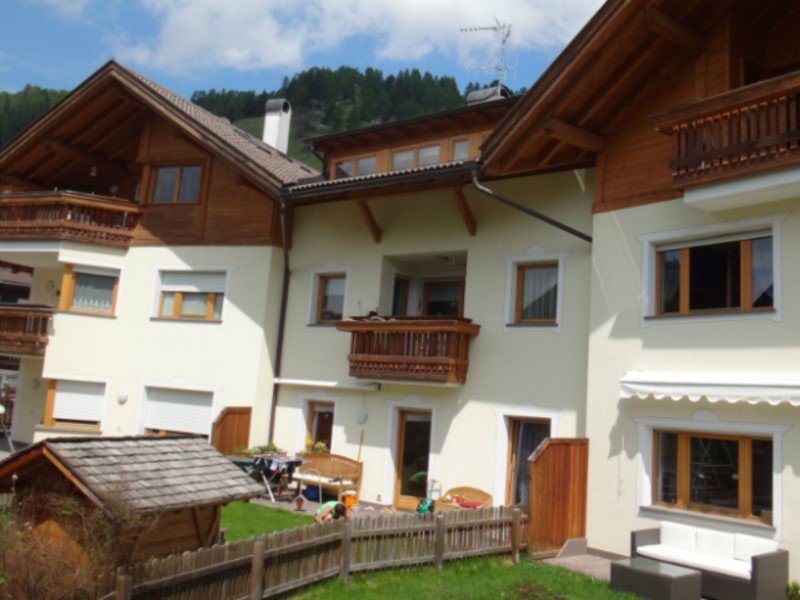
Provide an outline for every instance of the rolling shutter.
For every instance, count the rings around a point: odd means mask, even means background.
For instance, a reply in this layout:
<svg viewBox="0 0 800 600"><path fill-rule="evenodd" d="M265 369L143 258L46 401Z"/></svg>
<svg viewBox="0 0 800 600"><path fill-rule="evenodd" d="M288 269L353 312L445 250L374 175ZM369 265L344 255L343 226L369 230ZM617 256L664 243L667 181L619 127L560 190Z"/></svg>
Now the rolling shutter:
<svg viewBox="0 0 800 600"><path fill-rule="evenodd" d="M99 423L102 419L105 400L105 383L100 383L60 380L56 384L53 414L54 420L62 420L92 422Z"/></svg>
<svg viewBox="0 0 800 600"><path fill-rule="evenodd" d="M145 427L149 429L210 435L212 422L212 408L213 394L209 392L201 392L151 387L147 391Z"/></svg>
<svg viewBox="0 0 800 600"><path fill-rule="evenodd" d="M216 292L221 293L225 291L226 273L222 272L182 271L166 271L161 273L161 291L168 291L193 292Z"/></svg>

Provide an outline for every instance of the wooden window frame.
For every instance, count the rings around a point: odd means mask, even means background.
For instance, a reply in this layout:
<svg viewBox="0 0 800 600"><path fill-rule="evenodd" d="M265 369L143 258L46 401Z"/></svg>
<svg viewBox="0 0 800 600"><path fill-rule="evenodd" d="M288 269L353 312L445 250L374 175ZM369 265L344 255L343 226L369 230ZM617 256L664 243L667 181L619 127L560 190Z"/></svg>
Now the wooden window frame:
<svg viewBox="0 0 800 600"><path fill-rule="evenodd" d="M328 281L337 279L341 279L345 280L345 288L346 286L347 273L335 272L337 273L321 273L317 276L316 303L314 318L314 323L318 325L331 325L339 319L327 320L322 318L322 312L324 307L325 291L325 286ZM344 318L344 305L342 311L342 318Z"/></svg>
<svg viewBox="0 0 800 600"><path fill-rule="evenodd" d="M187 292L190 293L207 293L205 316L189 315L182 315L181 313L184 291L160 290L159 299L158 318L167 319L212 322L221 322L223 318L214 316L214 307L216 296L221 296L224 303L224 292ZM172 314L164 314L164 300L167 293L174 293L173 308Z"/></svg>
<svg viewBox="0 0 800 600"><path fill-rule="evenodd" d="M113 317L116 313L116 307L119 289L120 276L118 271L117 273L112 293L111 306L109 310L96 310L85 308L73 307L75 286L77 274L81 273L80 268L76 271L73 265L66 265L62 278L61 288L59 294L59 302L58 311L63 312L105 317ZM100 276L114 277L112 274Z"/></svg>
<svg viewBox="0 0 800 600"><path fill-rule="evenodd" d="M317 408L324 407L331 410L325 412L333 412L335 420L335 403L327 401L318 401L309 401L307 406L306 417L306 440L310 439L315 443L312 437L313 417ZM331 450L332 440L328 440L328 449Z"/></svg>
<svg viewBox="0 0 800 600"><path fill-rule="evenodd" d="M100 431L101 421L67 421L55 419L53 415L55 407L55 399L57 380L51 378L46 395L45 409L43 417L42 425L47 428L53 428L72 429L78 431Z"/></svg>
<svg viewBox="0 0 800 600"><path fill-rule="evenodd" d="M197 162L189 161L178 163L174 163L152 164L149 176L150 180L149 184L149 188L147 196L148 204L155 206L195 206L202 203L204 195L207 168L206 161L201 160ZM165 168L178 168L178 173L170 202L155 202L154 197L158 176L158 171ZM197 197L195 201L187 201L179 202L178 200L183 174L183 170L187 167L196 167L200 168L200 172Z"/></svg>
<svg viewBox="0 0 800 600"><path fill-rule="evenodd" d="M515 267L516 269L516 284L514 314L514 324L522 326L548 326L557 325L559 316L558 313L558 302L556 302L556 314L554 318L550 319L522 319L522 306L524 287L524 271L530 269L542 269L547 268L556 270L557 284L558 285L558 276L559 264L557 260L553 262L529 263L517 263Z"/></svg>
<svg viewBox="0 0 800 600"><path fill-rule="evenodd" d="M470 137L457 137L451 139L449 144L450 150L449 161L461 160L469 160L471 157L471 148ZM467 157L463 159L456 159L455 154L455 149L457 144L463 142L467 144Z"/></svg>
<svg viewBox="0 0 800 600"><path fill-rule="evenodd" d="M345 179L349 177L356 177L360 175L358 171L358 162L365 159L374 158L376 162L375 170L372 174L380 172L379 165L378 154L374 152L370 153L355 155L338 159L332 161L332 179ZM337 171L340 165L349 162L353 162L353 174L347 177L336 177Z"/></svg>
<svg viewBox="0 0 800 600"><path fill-rule="evenodd" d="M765 307L752 307L752 254L753 240L765 237L769 237L773 242L773 268L775 251L773 233L757 233L751 237L729 241L739 243L740 253L740 306L728 308L696 309L691 311L690 304L690 252L694 248L712 244L699 244L663 249L656 248L656 264L655 283L656 287L655 302L655 316L660 318L683 317L701 315L775 312L775 306ZM663 252L680 250L679 267L680 272L679 281L679 310L675 312L663 312L663 287L662 283L663 269ZM775 274L773 269L773 285L775 280Z"/></svg>
<svg viewBox="0 0 800 600"><path fill-rule="evenodd" d="M651 492L653 505L662 507L694 511L702 513L714 514L772 525L772 517L752 515L752 441L766 441L772 444L773 440L768 437L731 434L720 434L692 431L658 430L654 428L652 440L653 456L652 470L653 474ZM738 442L738 489L737 508L729 509L690 501L691 493L690 487L691 457L691 439L699 437L716 439L733 440ZM658 434L673 434L677 436L676 471L676 503L671 503L657 500L660 479ZM774 495L773 506L770 511L774 510Z"/></svg>
<svg viewBox="0 0 800 600"><path fill-rule="evenodd" d="M459 283L458 312L457 318L463 318L464 310L465 288L465 278L460 279L435 279L425 280L423 283L423 294L421 315L426 317L429 316L428 311L428 304L430 288L432 285L454 283Z"/></svg>

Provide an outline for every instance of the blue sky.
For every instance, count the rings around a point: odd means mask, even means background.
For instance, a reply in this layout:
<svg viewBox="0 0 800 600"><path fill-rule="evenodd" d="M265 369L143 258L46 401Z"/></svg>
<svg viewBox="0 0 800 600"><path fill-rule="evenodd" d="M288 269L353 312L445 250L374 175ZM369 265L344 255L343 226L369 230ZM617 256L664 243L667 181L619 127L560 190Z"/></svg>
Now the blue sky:
<svg viewBox="0 0 800 600"><path fill-rule="evenodd" d="M193 90L215 88L270 90L278 88L283 77L312 66L380 67L386 74L413 67L440 75L453 75L462 87L470 80L489 82L494 75L474 68L495 63L498 46L497 37L490 32L462 33L460 27L491 25L495 19L512 24L513 32L509 50L509 84L512 88L529 87L600 5L600 0L435 0L150 0L0 0L0 91L19 91L27 82L45 87L71 89L112 57L188 98Z"/></svg>

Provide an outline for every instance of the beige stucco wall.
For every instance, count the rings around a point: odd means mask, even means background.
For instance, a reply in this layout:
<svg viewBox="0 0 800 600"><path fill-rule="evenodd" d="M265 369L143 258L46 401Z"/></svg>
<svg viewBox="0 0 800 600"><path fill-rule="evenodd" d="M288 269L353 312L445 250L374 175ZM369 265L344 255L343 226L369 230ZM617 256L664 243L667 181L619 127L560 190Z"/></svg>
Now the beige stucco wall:
<svg viewBox="0 0 800 600"><path fill-rule="evenodd" d="M23 418L14 424L14 435L22 441L36 440L57 433L38 426L43 413L47 379L106 380L106 411L101 426L102 435L128 435L142 432L141 411L145 385L203 390L214 392L213 411L214 417L226 406L249 406L253 408L250 437L253 443L266 439L268 407L272 381L271 356L268 345L273 346L277 319L276 298L280 289L280 251L267 247L221 246L169 247L137 247L124 251L74 244L62 244L57 255L59 269L39 269L35 270L33 302L45 302L43 291L46 281L55 281L60 288L60 273L66 263L120 269L120 284L115 317L109 318L65 312L55 314L44 362L26 358L20 402ZM186 269L230 271L222 323L210 323L156 319L158 270ZM30 389L29 381L37 367L45 381L38 390ZM120 394L128 398L123 404L117 400ZM47 304L58 304L52 297Z"/></svg>
<svg viewBox="0 0 800 600"><path fill-rule="evenodd" d="M800 258L800 199L713 214L703 213L677 200L595 215L594 230L587 400L587 431L590 441L588 535L591 546L622 553L629 552L629 531L658 525L652 512L640 511L640 494L646 482L641 472L649 467L642 463L641 423L655 418L701 430L716 426L729 431L776 431L774 451L780 453L778 482L782 490L775 492L776 528L750 527L737 519L726 524L717 519L680 516L674 513L662 517L714 528L748 532L778 539L790 552L792 578L800 578L800 514L796 498L800 497L800 411L797 407L679 401L647 399L620 399L620 378L628 371L729 373L733 375L754 374L753 383L758 383L758 373L795 373L800 371ZM775 249L782 263L782 313L756 318L662 320L642 322L642 242L636 236L780 213L789 213L780 223L781 245Z"/></svg>
<svg viewBox="0 0 800 600"><path fill-rule="evenodd" d="M301 449L305 430L304 401L311 399L336 399L332 452L364 460L363 500L392 502L396 421L398 408L422 407L434 410L430 474L445 488L469 484L494 494L496 502L504 502L507 452L506 415L552 418L555 436L580 436L583 431L590 255L589 244L493 200L467 186L463 189L477 220L477 236L469 237L450 190L373 200L368 202L384 235L376 246L352 202L300 208L296 211L283 378L353 383L347 372L350 335L332 327L308 325L314 269L348 272L345 315L359 315L377 309L384 315L390 306L391 275L383 258L410 254L467 251L464 315L482 327L478 336L471 341L469 370L466 385L448 388L417 383L381 383L380 391L356 391L307 386L281 386L275 441L288 450ZM508 330L505 326L507 258L529 252L566 253L562 326L559 331L529 328ZM572 172L497 182L489 184L502 193L586 232L590 230L591 181L585 192ZM364 407L370 416L362 428L356 420L357 410Z"/></svg>

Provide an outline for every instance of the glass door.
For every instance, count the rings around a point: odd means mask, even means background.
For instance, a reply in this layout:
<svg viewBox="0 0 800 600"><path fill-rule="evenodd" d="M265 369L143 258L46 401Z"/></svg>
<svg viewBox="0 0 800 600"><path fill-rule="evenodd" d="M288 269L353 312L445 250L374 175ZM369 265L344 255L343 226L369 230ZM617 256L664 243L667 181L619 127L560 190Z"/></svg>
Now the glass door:
<svg viewBox="0 0 800 600"><path fill-rule="evenodd" d="M431 430L431 413L426 411L412 411L400 410L398 418L398 426L396 463L395 504L398 508L406 510L414 510L421 499L425 498L427 493Z"/></svg>
<svg viewBox="0 0 800 600"><path fill-rule="evenodd" d="M528 491L527 460L540 443L550 436L550 420L517 419L511 418L509 424L510 428L509 447L509 461L507 473L507 503L527 505L528 501Z"/></svg>

